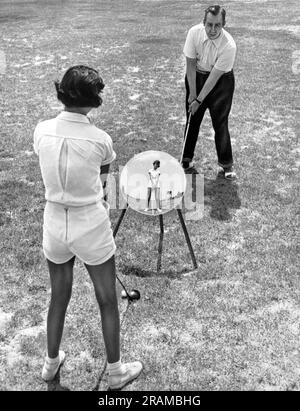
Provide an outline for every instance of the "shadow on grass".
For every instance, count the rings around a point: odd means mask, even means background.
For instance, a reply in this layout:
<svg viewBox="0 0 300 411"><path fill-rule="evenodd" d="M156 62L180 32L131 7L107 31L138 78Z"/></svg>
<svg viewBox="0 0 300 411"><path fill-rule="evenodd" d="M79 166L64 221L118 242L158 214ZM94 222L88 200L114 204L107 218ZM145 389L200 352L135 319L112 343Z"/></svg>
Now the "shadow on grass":
<svg viewBox="0 0 300 411"><path fill-rule="evenodd" d="M230 209L239 209L241 205L241 201L239 197L238 188L237 184L233 181L227 180L222 176L218 175L216 179L214 180L205 179L204 184L204 199L205 205L211 206L210 214L211 218L216 219L222 221L226 221L231 220L232 217L230 213Z"/></svg>
<svg viewBox="0 0 300 411"><path fill-rule="evenodd" d="M46 390L49 391L71 391L68 387L62 386L60 383L60 370L59 370L54 379L54 380L47 382L48 389Z"/></svg>
<svg viewBox="0 0 300 411"><path fill-rule="evenodd" d="M155 270L151 270L143 269L137 266L127 265L125 265L120 268L121 273L126 276L130 275L142 278L151 277L166 277L172 279L176 279L180 278L180 276L189 272L190 270L186 269L180 270L182 271L168 270L162 270L158 272Z"/></svg>

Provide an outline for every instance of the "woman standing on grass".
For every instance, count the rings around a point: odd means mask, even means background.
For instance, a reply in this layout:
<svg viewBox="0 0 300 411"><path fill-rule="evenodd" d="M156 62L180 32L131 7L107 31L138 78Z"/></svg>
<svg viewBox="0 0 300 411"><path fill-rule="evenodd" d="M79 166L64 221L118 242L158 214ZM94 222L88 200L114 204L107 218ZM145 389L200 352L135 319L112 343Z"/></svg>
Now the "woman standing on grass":
<svg viewBox="0 0 300 411"><path fill-rule="evenodd" d="M160 212L162 211L160 207L160 182L159 184L160 171L158 170L160 166L160 161L156 159L153 163L153 168L148 171L149 177L148 187L147 192L147 206L145 210L143 211L149 211L152 192L154 192L156 204L156 209L159 213Z"/></svg>
<svg viewBox="0 0 300 411"><path fill-rule="evenodd" d="M91 124L87 116L92 109L103 104L100 94L104 87L103 81L96 70L85 66L75 66L67 70L61 82L55 82L58 98L66 107L56 118L38 123L34 133L34 150L38 154L45 191L46 204L44 214L43 237L43 248L50 274L51 288L51 299L47 321L47 341L48 351L42 372L42 378L47 381L53 379L65 358L65 353L59 350L62 336L67 307L71 296L75 255L84 262L93 283L96 296L100 309L103 334L107 356L108 381L111 389L119 389L139 375L143 365L139 362L123 364L120 359L120 323L115 283L116 281L114 256L116 248L107 209L107 205L103 199L103 189L110 164L116 157L110 136L102 130Z"/></svg>

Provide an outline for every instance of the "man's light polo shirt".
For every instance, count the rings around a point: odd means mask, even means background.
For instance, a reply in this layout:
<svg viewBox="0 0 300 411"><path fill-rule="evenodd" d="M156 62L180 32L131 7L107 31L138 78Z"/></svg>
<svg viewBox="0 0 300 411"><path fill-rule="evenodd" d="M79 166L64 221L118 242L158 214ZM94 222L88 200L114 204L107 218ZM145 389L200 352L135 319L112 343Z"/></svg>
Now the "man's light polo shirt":
<svg viewBox="0 0 300 411"><path fill-rule="evenodd" d="M197 59L197 70L204 71L211 71L213 67L224 72L228 72L233 69L236 53L236 45L231 35L226 30L222 29L219 37L214 40L210 40L207 35L203 24L202 23L192 27L189 31L186 40L183 51L186 57L194 59Z"/></svg>
<svg viewBox="0 0 300 411"><path fill-rule="evenodd" d="M82 206L96 203L102 199L103 195L103 190L100 175L100 167L109 164L115 159L116 155L113 149L112 141L110 137L107 133L93 125L85 115L63 111L56 118L40 122L36 127L34 134L34 150L39 157L40 166L45 188L45 196L46 200L70 206Z"/></svg>

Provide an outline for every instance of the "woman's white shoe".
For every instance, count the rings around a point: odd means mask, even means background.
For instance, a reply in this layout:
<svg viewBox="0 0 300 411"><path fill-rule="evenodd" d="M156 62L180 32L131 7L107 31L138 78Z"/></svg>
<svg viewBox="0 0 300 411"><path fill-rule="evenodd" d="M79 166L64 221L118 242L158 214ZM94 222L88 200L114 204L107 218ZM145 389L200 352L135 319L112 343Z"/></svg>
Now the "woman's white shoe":
<svg viewBox="0 0 300 411"><path fill-rule="evenodd" d="M143 368L143 366L141 362L137 361L135 362L122 364L122 365L116 374L109 374L108 379L109 388L112 390L115 390L123 388L124 386L139 376Z"/></svg>
<svg viewBox="0 0 300 411"><path fill-rule="evenodd" d="M54 379L59 369L59 368L63 363L65 359L65 352L61 350L60 349L59 354L57 359L58 360L54 359L53 360L48 357L45 358L45 362L42 371L42 377L44 381L50 381Z"/></svg>

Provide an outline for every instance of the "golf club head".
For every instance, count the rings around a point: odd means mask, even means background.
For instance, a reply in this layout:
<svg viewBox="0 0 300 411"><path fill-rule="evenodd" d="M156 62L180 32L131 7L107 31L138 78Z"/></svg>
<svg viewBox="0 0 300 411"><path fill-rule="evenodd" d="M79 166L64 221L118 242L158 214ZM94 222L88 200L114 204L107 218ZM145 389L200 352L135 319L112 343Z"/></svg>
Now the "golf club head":
<svg viewBox="0 0 300 411"><path fill-rule="evenodd" d="M125 290L122 290L121 295L121 296L123 299L127 298L131 301L135 300L139 300L140 298L140 293L139 291L134 289L134 290L131 291L127 294Z"/></svg>
<svg viewBox="0 0 300 411"><path fill-rule="evenodd" d="M140 292L137 290L135 289L130 292L129 293L131 299L134 300L139 300L140 298Z"/></svg>

